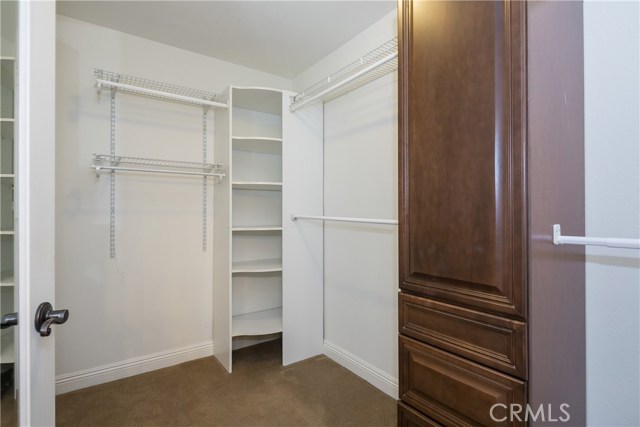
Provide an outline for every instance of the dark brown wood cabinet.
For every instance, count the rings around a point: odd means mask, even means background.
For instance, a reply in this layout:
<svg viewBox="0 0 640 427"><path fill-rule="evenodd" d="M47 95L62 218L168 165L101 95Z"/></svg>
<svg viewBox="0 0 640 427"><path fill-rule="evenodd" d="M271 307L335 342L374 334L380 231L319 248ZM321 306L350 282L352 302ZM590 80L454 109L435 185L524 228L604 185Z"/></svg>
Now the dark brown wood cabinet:
<svg viewBox="0 0 640 427"><path fill-rule="evenodd" d="M567 234L584 234L583 38L581 2L543 1L399 1L400 263L399 330L400 394L398 426L458 426L585 425L585 358L584 251L578 247L557 247L552 244L552 224L560 223ZM512 417L511 408L524 410Z"/></svg>

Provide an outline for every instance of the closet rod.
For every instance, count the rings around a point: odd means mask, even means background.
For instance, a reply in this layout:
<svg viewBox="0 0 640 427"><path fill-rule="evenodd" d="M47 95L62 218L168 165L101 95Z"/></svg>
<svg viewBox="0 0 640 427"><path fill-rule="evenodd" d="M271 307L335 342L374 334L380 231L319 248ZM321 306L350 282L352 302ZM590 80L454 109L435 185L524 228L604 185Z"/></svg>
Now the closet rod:
<svg viewBox="0 0 640 427"><path fill-rule="evenodd" d="M225 174L221 173L193 172L187 171L161 170L161 169L136 168L128 167L112 166L104 165L106 166L97 165L91 166L96 172L100 172L102 169L114 171L123 171L142 172L146 172L168 174L183 175L198 176L215 177L221 179L225 177Z"/></svg>
<svg viewBox="0 0 640 427"><path fill-rule="evenodd" d="M145 88L101 79L96 79L98 89L103 87L120 89L129 92L152 96L192 104L207 106L228 108L227 104L190 97L178 94L174 94L152 89Z"/></svg>
<svg viewBox="0 0 640 427"><path fill-rule="evenodd" d="M335 90L349 83L379 67L397 58L398 52L396 51L347 78L332 86L305 100L298 104L294 104L290 107L290 111L293 112L307 104L314 101Z"/></svg>
<svg viewBox="0 0 640 427"><path fill-rule="evenodd" d="M563 236L561 233L561 226L558 224L553 224L553 244L556 245L570 244L577 245L585 245L602 246L618 248L633 249L640 249L640 239L612 238L603 238L574 236Z"/></svg>
<svg viewBox="0 0 640 427"><path fill-rule="evenodd" d="M294 221L301 219L321 220L326 221L349 222L358 223L385 224L388 225L398 225L398 220L378 219L346 217L317 216L315 216L292 214L291 216L291 220Z"/></svg>

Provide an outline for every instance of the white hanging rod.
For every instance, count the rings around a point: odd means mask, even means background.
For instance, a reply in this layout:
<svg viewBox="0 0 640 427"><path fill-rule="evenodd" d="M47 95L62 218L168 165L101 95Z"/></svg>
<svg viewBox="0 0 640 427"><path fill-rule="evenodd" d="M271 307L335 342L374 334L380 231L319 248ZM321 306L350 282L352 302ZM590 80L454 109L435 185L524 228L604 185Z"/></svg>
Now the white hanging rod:
<svg viewBox="0 0 640 427"><path fill-rule="evenodd" d="M558 224L553 224L553 244L556 245L570 244L577 245L589 245L631 249L640 249L640 239L612 238L600 238L576 236L563 236L561 233L561 226Z"/></svg>
<svg viewBox="0 0 640 427"><path fill-rule="evenodd" d="M98 174L102 171L115 171L146 172L168 174L197 176L214 177L220 180L226 176L221 171L223 166L219 164L214 164L169 160L142 158L93 154L93 162L91 166ZM123 164L133 166L120 166Z"/></svg>
<svg viewBox="0 0 640 427"><path fill-rule="evenodd" d="M126 167L110 166L103 166L93 165L92 168L97 172L99 172L104 169L104 170L139 172L146 172L168 174L197 176L214 177L221 179L225 176L225 174L217 173L195 172L184 171L168 170L157 169L141 168Z"/></svg>
<svg viewBox="0 0 640 427"><path fill-rule="evenodd" d="M327 101L357 88L396 69L398 53L397 38L393 38L364 56L323 80L317 83L292 97L290 109L293 112L307 104L316 100L321 99Z"/></svg>
<svg viewBox="0 0 640 427"><path fill-rule="evenodd" d="M222 96L216 93L178 86L141 78L124 75L96 69L94 73L96 77L96 86L99 92L103 88L114 88L124 92L142 95L165 100L189 104L192 105L228 108L227 102Z"/></svg>
<svg viewBox="0 0 640 427"><path fill-rule="evenodd" d="M358 223L385 224L388 225L398 225L398 220L378 219L346 217L317 216L315 216L292 214L291 216L291 220L294 221L301 219L321 220L326 221L349 222Z"/></svg>

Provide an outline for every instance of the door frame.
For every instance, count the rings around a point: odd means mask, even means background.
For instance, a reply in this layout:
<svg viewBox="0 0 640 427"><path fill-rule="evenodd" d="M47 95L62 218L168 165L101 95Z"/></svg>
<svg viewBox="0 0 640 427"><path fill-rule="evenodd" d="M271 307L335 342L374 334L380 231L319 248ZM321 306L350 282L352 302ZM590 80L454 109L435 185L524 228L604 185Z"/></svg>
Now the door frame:
<svg viewBox="0 0 640 427"><path fill-rule="evenodd" d="M43 339L35 330L33 321L37 306L45 300L55 304L55 215L55 21L55 0L39 1L21 0L18 6L18 79L17 126L16 215L17 271L19 320L18 369L19 425L55 425L55 332L49 337Z"/></svg>

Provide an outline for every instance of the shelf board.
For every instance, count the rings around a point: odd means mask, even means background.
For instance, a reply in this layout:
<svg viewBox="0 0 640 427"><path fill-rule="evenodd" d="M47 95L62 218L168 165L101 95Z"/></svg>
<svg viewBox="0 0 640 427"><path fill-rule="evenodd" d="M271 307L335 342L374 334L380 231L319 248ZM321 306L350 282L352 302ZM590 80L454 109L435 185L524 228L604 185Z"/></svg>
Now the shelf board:
<svg viewBox="0 0 640 427"><path fill-rule="evenodd" d="M234 227L232 228L232 232L267 232L282 231L282 226L244 226L242 227Z"/></svg>
<svg viewBox="0 0 640 427"><path fill-rule="evenodd" d="M9 270L2 272L0 272L0 286L5 287L12 287L15 285L15 281L13 271Z"/></svg>
<svg viewBox="0 0 640 427"><path fill-rule="evenodd" d="M282 191L282 182L269 182L247 181L241 182L232 182L232 189L250 190L273 191Z"/></svg>
<svg viewBox="0 0 640 427"><path fill-rule="evenodd" d="M12 339L4 341L1 349L0 356L0 363L4 364L7 363L15 363L15 347L13 337ZM6 329L3 331L8 331L12 329Z"/></svg>
<svg viewBox="0 0 640 427"><path fill-rule="evenodd" d="M276 115L282 115L282 102L283 96L282 92L274 89L262 88L250 88L232 87L232 93L233 107L246 109L263 112Z"/></svg>
<svg viewBox="0 0 640 427"><path fill-rule="evenodd" d="M4 122L13 123L15 122L15 118L0 118L0 122Z"/></svg>
<svg viewBox="0 0 640 427"><path fill-rule="evenodd" d="M0 178L15 178L15 174L0 174Z"/></svg>
<svg viewBox="0 0 640 427"><path fill-rule="evenodd" d="M1 230L0 233L0 235L15 235L15 231L11 230Z"/></svg>
<svg viewBox="0 0 640 427"><path fill-rule="evenodd" d="M282 155L282 138L258 137L240 137L234 136L232 148L235 150L243 151L256 152L265 154Z"/></svg>
<svg viewBox="0 0 640 427"><path fill-rule="evenodd" d="M259 273L278 272L282 271L282 259L267 259L263 260L244 261L232 262L232 274L237 273Z"/></svg>
<svg viewBox="0 0 640 427"><path fill-rule="evenodd" d="M248 336L272 334L275 333L282 332L282 307L235 316L232 319L232 336Z"/></svg>

